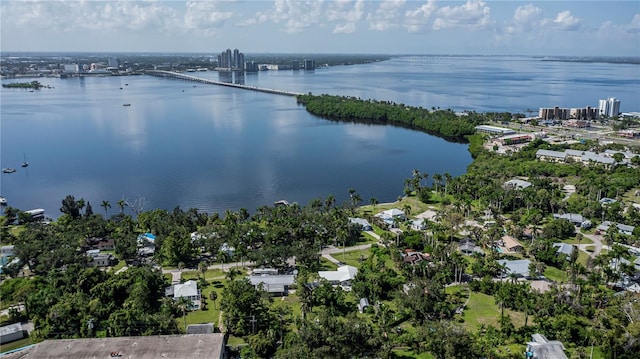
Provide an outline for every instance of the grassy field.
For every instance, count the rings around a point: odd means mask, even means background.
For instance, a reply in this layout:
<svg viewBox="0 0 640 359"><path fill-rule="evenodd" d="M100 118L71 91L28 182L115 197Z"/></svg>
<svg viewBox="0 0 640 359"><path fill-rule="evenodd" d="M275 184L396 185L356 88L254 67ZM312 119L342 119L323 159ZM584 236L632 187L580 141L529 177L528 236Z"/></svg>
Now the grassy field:
<svg viewBox="0 0 640 359"><path fill-rule="evenodd" d="M371 255L369 248L363 250L359 250L336 253L332 254L332 257L346 264L359 268L361 265L361 258L365 260Z"/></svg>
<svg viewBox="0 0 640 359"><path fill-rule="evenodd" d="M179 327L185 329L186 329L185 325L193 324L212 323L217 326L219 323L220 312L219 307L225 283L223 280L213 280L203 289L201 289L204 299L206 310L197 310L186 313L186 318L182 316L176 319ZM209 298L210 292L217 291L218 296L215 303Z"/></svg>
<svg viewBox="0 0 640 359"><path fill-rule="evenodd" d="M558 283L562 283L566 281L567 277L566 272L560 269L551 266L547 266L544 272L545 277Z"/></svg>
<svg viewBox="0 0 640 359"><path fill-rule="evenodd" d="M225 277L225 272L220 269L207 269L204 276L205 280L217 279L221 279ZM184 280L197 279L202 276L202 272L198 271L183 271L180 277Z"/></svg>
<svg viewBox="0 0 640 359"><path fill-rule="evenodd" d="M571 244L575 244L575 245L579 244L583 244L588 245L593 244L593 242L591 239L584 237L583 238L579 243L577 239L562 240L563 243Z"/></svg>
<svg viewBox="0 0 640 359"><path fill-rule="evenodd" d="M321 257L320 260L321 267L322 269L321 270L327 271L331 271L336 270L338 266L334 263L323 257Z"/></svg>
<svg viewBox="0 0 640 359"><path fill-rule="evenodd" d="M464 324L469 331L474 332L483 324L488 325L499 326L500 313L501 311L497 304L495 304L495 300L493 296L488 295L481 293L471 292L469 301L463 315ZM508 309L505 309L504 314L510 316L513 324L517 328L524 326L525 317L524 313L519 312ZM530 324L533 318L529 318Z"/></svg>

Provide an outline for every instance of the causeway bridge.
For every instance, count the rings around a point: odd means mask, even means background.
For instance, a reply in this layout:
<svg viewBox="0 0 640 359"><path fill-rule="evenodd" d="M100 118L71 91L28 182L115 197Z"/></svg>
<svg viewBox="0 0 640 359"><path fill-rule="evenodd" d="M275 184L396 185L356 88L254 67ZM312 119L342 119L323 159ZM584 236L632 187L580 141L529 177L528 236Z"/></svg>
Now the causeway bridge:
<svg viewBox="0 0 640 359"><path fill-rule="evenodd" d="M149 75L176 79L213 85L217 85L261 92L282 95L295 97L303 93L299 93L275 89L258 87L211 80L172 71L158 70L146 70L144 73Z"/></svg>

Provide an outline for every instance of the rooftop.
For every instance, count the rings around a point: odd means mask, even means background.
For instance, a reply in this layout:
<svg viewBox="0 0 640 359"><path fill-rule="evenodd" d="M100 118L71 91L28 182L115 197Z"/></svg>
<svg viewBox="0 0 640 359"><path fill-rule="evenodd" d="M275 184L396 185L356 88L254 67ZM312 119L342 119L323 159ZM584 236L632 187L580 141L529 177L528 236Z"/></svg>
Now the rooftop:
<svg viewBox="0 0 640 359"><path fill-rule="evenodd" d="M220 333L196 334L157 336L104 338L46 340L30 348L4 356L3 359L57 359L61 358L70 359L105 358L112 358L112 353L116 353L122 358L151 359L163 358L174 359L209 358L221 358L224 347L224 335Z"/></svg>

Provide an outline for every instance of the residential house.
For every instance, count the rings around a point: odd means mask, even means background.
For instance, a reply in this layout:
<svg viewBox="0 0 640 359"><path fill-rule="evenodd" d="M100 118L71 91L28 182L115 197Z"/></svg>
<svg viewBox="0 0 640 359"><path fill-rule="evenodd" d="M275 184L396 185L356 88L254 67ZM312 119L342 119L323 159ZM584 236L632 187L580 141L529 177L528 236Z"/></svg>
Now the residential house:
<svg viewBox="0 0 640 359"><path fill-rule="evenodd" d="M295 275L267 274L261 274L257 275L253 274L247 277L252 285L258 288L262 287L262 289L271 295L278 296L283 296L288 295L289 289L295 282Z"/></svg>
<svg viewBox="0 0 640 359"><path fill-rule="evenodd" d="M564 352L565 349L562 343L558 341L549 341L544 335L540 334L533 334L531 342L527 343L526 358L537 359L568 359Z"/></svg>
<svg viewBox="0 0 640 359"><path fill-rule="evenodd" d="M506 269L503 274L504 277L508 277L511 274L515 274L516 277L530 278L529 268L530 260L526 259L520 260L497 260L498 264Z"/></svg>
<svg viewBox="0 0 640 359"><path fill-rule="evenodd" d="M11 257L15 255L14 248L15 250L15 246L13 245L8 245L0 247L0 253L1 257Z"/></svg>
<svg viewBox="0 0 640 359"><path fill-rule="evenodd" d="M402 221L406 220L406 215L403 211L396 208L386 210L379 213L374 216L377 217L383 220L387 225L391 225L391 226L395 224L395 221Z"/></svg>
<svg viewBox="0 0 640 359"><path fill-rule="evenodd" d="M622 234L628 235L632 235L635 228L634 226L616 223L617 228L619 233ZM609 221L604 221L596 228L602 232L606 232L610 227L613 223Z"/></svg>
<svg viewBox="0 0 640 359"><path fill-rule="evenodd" d="M104 238L92 237L85 240L86 248L93 250L97 249L98 250L113 250L115 247L115 243L113 239L111 238Z"/></svg>
<svg viewBox="0 0 640 359"><path fill-rule="evenodd" d="M25 330L23 330L21 323L17 322L9 325L1 326L0 329L0 344L4 344L25 338Z"/></svg>
<svg viewBox="0 0 640 359"><path fill-rule="evenodd" d="M459 243L458 249L462 254L467 255L471 255L475 253L480 253L478 254L484 255L484 251L481 247L476 245L474 241L468 240L464 240Z"/></svg>
<svg viewBox="0 0 640 359"><path fill-rule="evenodd" d="M431 255L428 253L423 253L411 250L412 249L408 249L402 254L402 258L404 263L414 265L422 261L427 261L431 260Z"/></svg>
<svg viewBox="0 0 640 359"><path fill-rule="evenodd" d="M509 189L520 190L525 189L533 185L532 184L531 182L530 182L518 179L513 179L504 183L503 186L505 189Z"/></svg>
<svg viewBox="0 0 640 359"><path fill-rule="evenodd" d="M572 245L565 243L554 243L552 247L556 247L557 249L556 253L560 255L564 255L568 258L573 252L575 247Z"/></svg>
<svg viewBox="0 0 640 359"><path fill-rule="evenodd" d="M419 231L428 229L427 228L427 221L423 218L419 218L411 221L411 226L410 224L411 229Z"/></svg>
<svg viewBox="0 0 640 359"><path fill-rule="evenodd" d="M520 242L513 237L508 235L506 235L501 238L502 242L502 247L504 247L505 248L507 252L523 252L524 248Z"/></svg>
<svg viewBox="0 0 640 359"><path fill-rule="evenodd" d="M359 226L361 230L365 231L369 231L373 230L373 228L369 222L365 219L361 218L348 218L349 222L352 224Z"/></svg>
<svg viewBox="0 0 640 359"><path fill-rule="evenodd" d="M579 227L587 229L592 226L592 222L589 220L585 219L582 215L573 213L567 213L561 214L555 213L557 214L553 214L553 218L556 219L564 219L570 222L576 226L581 226Z"/></svg>
<svg viewBox="0 0 640 359"><path fill-rule="evenodd" d="M190 310L196 310L200 308L201 300L201 293L195 280L190 280L180 284L175 284L169 287L165 291L165 295L172 298L177 301L181 298L184 298L191 302L187 309Z"/></svg>
<svg viewBox="0 0 640 359"><path fill-rule="evenodd" d="M100 253L100 249L95 249L93 250L89 250L85 252L90 259L88 266L99 267L106 267L115 265L119 262L114 256L110 254Z"/></svg>
<svg viewBox="0 0 640 359"><path fill-rule="evenodd" d="M336 271L319 271L318 273L319 277L325 279L334 285L340 285L344 287L350 287L352 282L355 278L358 272L357 268L349 265L339 266Z"/></svg>

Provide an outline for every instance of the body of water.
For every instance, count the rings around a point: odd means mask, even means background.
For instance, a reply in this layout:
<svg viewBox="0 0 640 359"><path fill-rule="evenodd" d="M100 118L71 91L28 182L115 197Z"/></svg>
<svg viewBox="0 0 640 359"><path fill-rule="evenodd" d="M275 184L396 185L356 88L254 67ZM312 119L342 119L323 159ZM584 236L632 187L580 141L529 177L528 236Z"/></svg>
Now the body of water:
<svg viewBox="0 0 640 359"><path fill-rule="evenodd" d="M462 174L471 161L466 145L448 142L420 132L386 126L330 122L310 115L290 97L255 92L144 76L58 79L42 78L41 82L54 88L32 91L3 88L1 94L1 166L17 168L17 173L1 175L0 192L12 206L22 209L45 208L47 216L58 217L62 198L69 194L90 202L95 213L103 213L100 203L105 199L111 203L110 213L117 213L117 200L145 198L145 209L197 208L210 213L245 207L250 210L284 199L305 204L312 199L335 195L339 202L346 199L350 188L356 189L366 204L374 196L381 202L395 200L403 193L403 179L410 177L413 169L434 173ZM405 57L372 64L322 68L315 71L270 71L244 75L235 79L246 84L299 92L328 93L396 101L416 106L516 112L550 106L572 107L597 106L598 99L614 96L621 99L621 111L639 111L640 78L637 65L623 65L546 62L531 58L447 57ZM219 79L217 72L198 72L199 76ZM30 165L27 169L19 167L25 156Z"/></svg>

